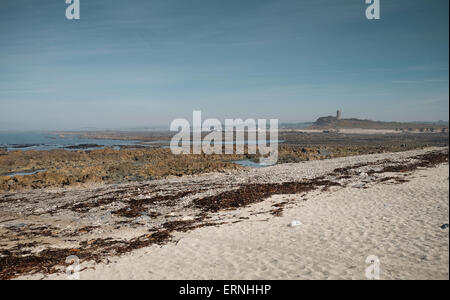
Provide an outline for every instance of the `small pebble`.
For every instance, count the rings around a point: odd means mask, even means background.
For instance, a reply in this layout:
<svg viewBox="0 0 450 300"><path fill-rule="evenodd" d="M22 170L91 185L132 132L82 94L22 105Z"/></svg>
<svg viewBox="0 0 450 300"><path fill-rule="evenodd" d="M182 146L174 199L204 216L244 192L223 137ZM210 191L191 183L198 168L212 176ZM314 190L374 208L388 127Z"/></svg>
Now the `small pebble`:
<svg viewBox="0 0 450 300"><path fill-rule="evenodd" d="M302 225L302 224L301 222L297 220L293 220L289 225L291 227L296 227Z"/></svg>

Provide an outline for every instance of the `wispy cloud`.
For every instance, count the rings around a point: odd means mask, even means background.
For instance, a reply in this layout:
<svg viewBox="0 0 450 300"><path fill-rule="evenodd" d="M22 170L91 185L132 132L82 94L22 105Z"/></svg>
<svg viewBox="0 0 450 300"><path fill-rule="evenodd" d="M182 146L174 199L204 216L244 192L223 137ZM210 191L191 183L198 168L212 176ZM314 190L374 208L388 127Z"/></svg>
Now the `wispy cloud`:
<svg viewBox="0 0 450 300"><path fill-rule="evenodd" d="M50 111L63 123L76 123L78 115L86 114L87 107L91 105L90 115L95 123L95 114L102 114L102 122L111 123L127 112L126 122L152 113L155 119L168 122L170 117L202 106L217 114L238 113L272 115L279 118L310 120L319 112L333 111L337 105L351 108L354 114L363 116L370 111L378 119L393 116L379 107L397 107L396 114L401 119L416 118L417 106L430 104L429 118L442 118L442 95L448 92L448 0L425 1L419 0L391 1L383 4L383 22L369 22L364 18L365 1L344 0L340 1L326 0L304 1L234 0L220 1L198 0L135 0L130 2L102 0L82 2L81 21L70 22L64 18L65 1L1 0L0 5L0 104L3 124L18 122L15 118L22 106L23 121L32 126Z"/></svg>

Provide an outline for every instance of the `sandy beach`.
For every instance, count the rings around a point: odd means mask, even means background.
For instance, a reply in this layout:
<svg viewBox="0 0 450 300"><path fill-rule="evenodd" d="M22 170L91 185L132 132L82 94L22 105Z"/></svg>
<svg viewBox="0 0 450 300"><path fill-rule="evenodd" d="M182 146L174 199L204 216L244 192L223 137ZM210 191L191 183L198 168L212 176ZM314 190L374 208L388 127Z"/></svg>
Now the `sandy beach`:
<svg viewBox="0 0 450 300"><path fill-rule="evenodd" d="M403 152L367 155L271 166L266 168L242 170L137 183L118 185L97 185L86 188L35 190L2 194L0 223L2 275L3 279L67 279L65 258L70 255L80 256L80 279L365 279L366 258L372 254L380 259L380 279L448 279L449 229L440 227L448 222L448 201L449 189L448 147Z"/></svg>
<svg viewBox="0 0 450 300"><path fill-rule="evenodd" d="M449 279L448 262L448 230L439 229L441 224L448 222L448 166L441 166L435 169L417 172L410 182L400 185L378 186L363 190L350 187L331 194L315 195L304 202L300 196L289 196L294 203L280 218L254 217L245 222L220 227L203 228L186 235L179 235L177 244L143 249L119 259L108 265L102 265L82 273L80 278L87 279L239 279L246 280L263 279L365 279L366 259L370 254L380 257L381 279ZM275 196L253 209L269 210L272 202L280 200L280 196ZM293 220L298 220L303 224L297 227L287 226ZM242 216L250 216L249 211L242 210Z"/></svg>

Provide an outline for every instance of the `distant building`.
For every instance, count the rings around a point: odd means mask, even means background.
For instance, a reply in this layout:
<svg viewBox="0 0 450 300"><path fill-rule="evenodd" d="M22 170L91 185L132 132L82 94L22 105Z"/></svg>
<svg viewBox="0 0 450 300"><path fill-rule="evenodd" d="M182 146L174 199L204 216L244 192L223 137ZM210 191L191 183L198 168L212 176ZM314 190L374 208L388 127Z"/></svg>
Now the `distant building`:
<svg viewBox="0 0 450 300"><path fill-rule="evenodd" d="M341 110L337 110L336 117L339 121L340 120L342 119L342 114Z"/></svg>

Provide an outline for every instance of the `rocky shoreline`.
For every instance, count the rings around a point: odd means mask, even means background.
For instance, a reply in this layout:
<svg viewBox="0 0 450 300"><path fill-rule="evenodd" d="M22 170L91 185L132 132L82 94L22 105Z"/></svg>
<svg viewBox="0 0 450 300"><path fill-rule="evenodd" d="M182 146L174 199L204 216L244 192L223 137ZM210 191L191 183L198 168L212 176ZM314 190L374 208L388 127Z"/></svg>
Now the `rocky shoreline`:
<svg viewBox="0 0 450 300"><path fill-rule="evenodd" d="M173 155L168 148L145 148L129 146L121 149L106 148L102 149L69 151L60 149L40 151L8 151L0 152L0 191L11 191L57 187L79 187L102 183L111 183L140 182L176 176L193 175L212 172L227 172L244 168L235 161L244 160L258 161L258 155ZM419 143L392 143L381 144L377 143L362 145L356 139L352 145L302 145L285 143L279 146L279 153L278 164L301 162L359 155L404 151L427 147L426 140ZM24 176L11 176L11 174L28 174ZM435 142L440 146L442 143L440 139ZM84 145L89 148L94 145Z"/></svg>

